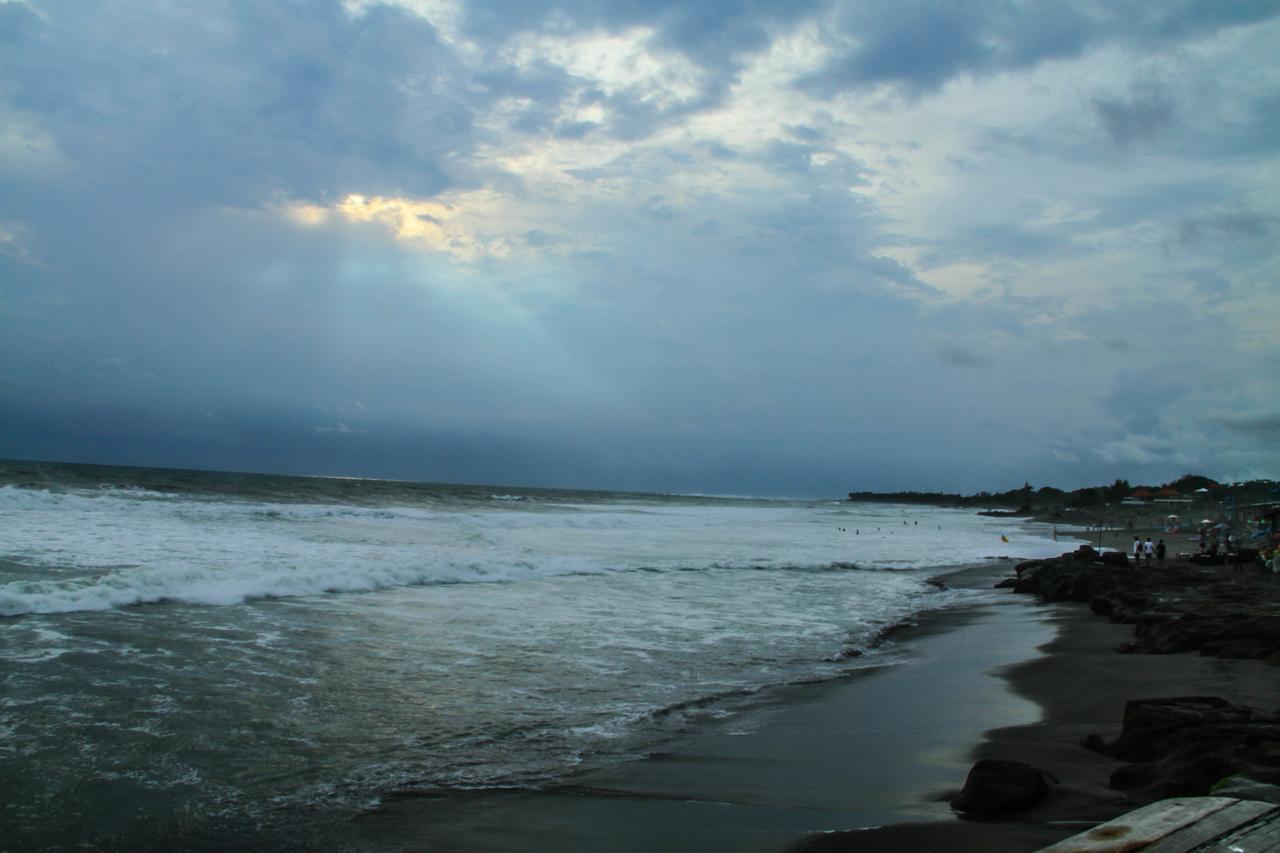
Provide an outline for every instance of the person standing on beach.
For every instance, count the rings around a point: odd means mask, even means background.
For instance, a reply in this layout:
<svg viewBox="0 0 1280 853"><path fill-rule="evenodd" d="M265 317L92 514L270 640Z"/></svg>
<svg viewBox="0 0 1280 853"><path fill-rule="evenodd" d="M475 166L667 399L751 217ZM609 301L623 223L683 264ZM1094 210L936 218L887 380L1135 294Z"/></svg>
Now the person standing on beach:
<svg viewBox="0 0 1280 853"><path fill-rule="evenodd" d="M1159 567L1163 568L1165 564L1165 559L1167 551L1165 542L1161 538L1155 546L1155 552Z"/></svg>
<svg viewBox="0 0 1280 853"><path fill-rule="evenodd" d="M1143 552L1145 559L1145 564L1149 569L1152 565L1154 554L1154 546L1149 536L1143 547Z"/></svg>
<svg viewBox="0 0 1280 853"><path fill-rule="evenodd" d="M1133 540L1132 551L1135 569L1141 567L1142 545L1140 538L1135 536Z"/></svg>

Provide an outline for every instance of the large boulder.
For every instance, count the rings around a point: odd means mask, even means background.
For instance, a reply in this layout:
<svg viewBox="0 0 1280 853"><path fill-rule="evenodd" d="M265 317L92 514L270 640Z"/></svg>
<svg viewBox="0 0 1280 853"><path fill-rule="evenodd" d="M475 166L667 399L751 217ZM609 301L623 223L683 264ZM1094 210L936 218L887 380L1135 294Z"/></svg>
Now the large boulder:
<svg viewBox="0 0 1280 853"><path fill-rule="evenodd" d="M1108 552L1101 555L1084 545L1055 559L1028 561L1017 565L1017 577L1005 585L1017 592L1037 595L1045 601L1085 602L1095 614L1107 616L1111 621L1135 625L1135 638L1122 651L1166 654L1193 651L1212 656L1261 659L1280 665L1280 616L1274 604L1280 597L1280 575L1231 572L1185 564L1170 565L1164 568L1135 570L1125 566L1122 553Z"/></svg>
<svg viewBox="0 0 1280 853"><path fill-rule="evenodd" d="M1130 568L1129 557L1122 551L1114 551L1103 552L1098 559L1104 564L1121 568Z"/></svg>
<svg viewBox="0 0 1280 853"><path fill-rule="evenodd" d="M1130 701L1126 704L1121 735L1109 744L1094 734L1084 741L1087 748L1130 763L1112 773L1111 786L1120 790L1144 792L1147 797L1206 796L1217 781L1229 775L1244 774L1257 781L1269 784L1280 783L1280 715L1234 704L1217 697L1194 696Z"/></svg>
<svg viewBox="0 0 1280 853"><path fill-rule="evenodd" d="M1089 544L1081 544L1075 551L1069 554L1070 558L1077 561L1095 561L1100 559L1099 552Z"/></svg>
<svg viewBox="0 0 1280 853"><path fill-rule="evenodd" d="M961 792L951 803L952 809L973 816L986 816L1002 814L1028 808L1040 802L1049 792L1046 775L1042 770L1023 762L1007 760L982 759L971 768Z"/></svg>

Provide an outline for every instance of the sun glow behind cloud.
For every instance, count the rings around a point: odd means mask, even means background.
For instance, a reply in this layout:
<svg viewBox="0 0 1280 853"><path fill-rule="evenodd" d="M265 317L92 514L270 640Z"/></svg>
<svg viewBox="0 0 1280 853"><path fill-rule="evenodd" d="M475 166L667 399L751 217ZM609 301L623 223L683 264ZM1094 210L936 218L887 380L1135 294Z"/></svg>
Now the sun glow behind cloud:
<svg viewBox="0 0 1280 853"><path fill-rule="evenodd" d="M473 262L486 258L504 258L510 256L515 248L510 240L494 230L504 221L504 200L498 193L487 190L452 194L439 200L424 200L370 196L352 193L330 206L299 202L284 204L283 214L296 223L306 227L317 227L336 221L354 224L373 224L393 235L394 239L417 249L446 254L459 261Z"/></svg>

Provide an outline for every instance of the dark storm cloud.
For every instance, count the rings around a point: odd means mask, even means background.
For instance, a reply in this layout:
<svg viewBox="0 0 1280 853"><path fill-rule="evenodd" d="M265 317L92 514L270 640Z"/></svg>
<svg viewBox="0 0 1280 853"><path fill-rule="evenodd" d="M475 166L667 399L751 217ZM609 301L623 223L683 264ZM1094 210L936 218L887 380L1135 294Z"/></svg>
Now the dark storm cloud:
<svg viewBox="0 0 1280 853"><path fill-rule="evenodd" d="M24 18L14 45L0 56L0 72L6 79L28 81L10 92L14 106L40 115L64 152L91 167L92 180L130 182L134 193L241 203L262 200L277 192L314 199L346 191L354 182L373 192L430 194L458 181L450 165L472 140L471 107L453 93L454 63L427 22L402 10L381 6L353 19L335 2L265 2L205 6L197 17L186 7L149 3L120 3L102 7L59 1L41 4L42 21ZM9 19L21 15L22 4L3 4Z"/></svg>
<svg viewBox="0 0 1280 853"><path fill-rule="evenodd" d="M822 142L826 137L826 133L820 129L804 125L786 125L785 130L801 142L812 144Z"/></svg>
<svg viewBox="0 0 1280 853"><path fill-rule="evenodd" d="M1131 31L1141 38L1155 39L1192 37L1223 28L1257 23L1280 15L1280 0L1243 0L1227 3L1204 3L1197 0L1178 0L1156 4L1143 4L1134 0L1112 4L1114 19L1130 21Z"/></svg>
<svg viewBox="0 0 1280 853"><path fill-rule="evenodd" d="M817 0L800 0L782 4L759 0L736 2L665 0L632 0L604 3L587 0L532 0L514 5L500 0L475 0L464 5L463 30L470 37L484 43L499 41L520 32L562 33L601 30L615 31L641 25L654 28L657 44L683 53L702 66L733 73L741 55L765 48L772 38L771 28L802 20L826 4Z"/></svg>
<svg viewBox="0 0 1280 853"><path fill-rule="evenodd" d="M892 4L851 4L841 9L835 35L852 43L851 48L838 54L826 67L799 80L800 87L827 97L844 90L893 83L911 92L935 90L957 74L972 73L979 74L1029 66L1045 60L1077 55L1092 36L1093 24L1084 13L1066 4L1025 5L1002 2L959 4L937 0L916 0Z"/></svg>
<svg viewBox="0 0 1280 853"><path fill-rule="evenodd" d="M1183 222L1179 230L1179 240L1183 245L1194 246L1225 240L1234 243L1249 243L1271 239L1276 233L1278 221L1276 217L1249 211L1240 211L1192 219Z"/></svg>
<svg viewBox="0 0 1280 853"><path fill-rule="evenodd" d="M1171 122L1174 115L1173 106L1165 95L1159 92L1150 92L1127 100L1111 97L1094 98L1093 105L1109 137L1118 148L1126 149L1136 141L1145 141L1158 137Z"/></svg>
<svg viewBox="0 0 1280 853"><path fill-rule="evenodd" d="M943 363L951 367L983 368L991 366L991 361L986 357L963 345L956 342L944 342L937 347L938 356Z"/></svg>
<svg viewBox="0 0 1280 853"><path fill-rule="evenodd" d="M859 3L841 7L832 41L840 48L827 66L797 81L801 89L827 98L843 91L890 84L910 94L934 91L959 74L982 75L1032 67L1045 61L1074 58L1092 45L1110 42L1131 42L1151 48L1206 35L1227 27L1258 22L1280 14L1280 2L1269 0L1237 4L1200 3L1193 0L1160 4L1131 0L1109 3L1017 3L1007 0L960 4L942 0L913 0L891 4Z"/></svg>
<svg viewBox="0 0 1280 853"><path fill-rule="evenodd" d="M1218 423L1230 430L1268 441L1280 441L1280 412L1258 415L1221 415L1216 418Z"/></svg>
<svg viewBox="0 0 1280 853"><path fill-rule="evenodd" d="M1172 366L1144 369L1125 369L1116 375L1109 390L1101 400L1112 415L1126 423L1129 429L1136 433L1140 433L1163 412L1186 398L1192 391L1178 378L1176 367Z"/></svg>

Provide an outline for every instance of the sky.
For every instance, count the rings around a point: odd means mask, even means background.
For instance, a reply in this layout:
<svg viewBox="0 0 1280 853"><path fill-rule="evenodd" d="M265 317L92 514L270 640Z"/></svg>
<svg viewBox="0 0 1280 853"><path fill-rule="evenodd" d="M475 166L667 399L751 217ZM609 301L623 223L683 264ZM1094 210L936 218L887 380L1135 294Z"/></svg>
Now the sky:
<svg viewBox="0 0 1280 853"><path fill-rule="evenodd" d="M463 482L739 494L838 496L851 489L956 491L1170 481L1189 471L1228 481L1280 476L1280 0L766 2L715 0L255 0L251 2L0 0L0 457Z"/></svg>

